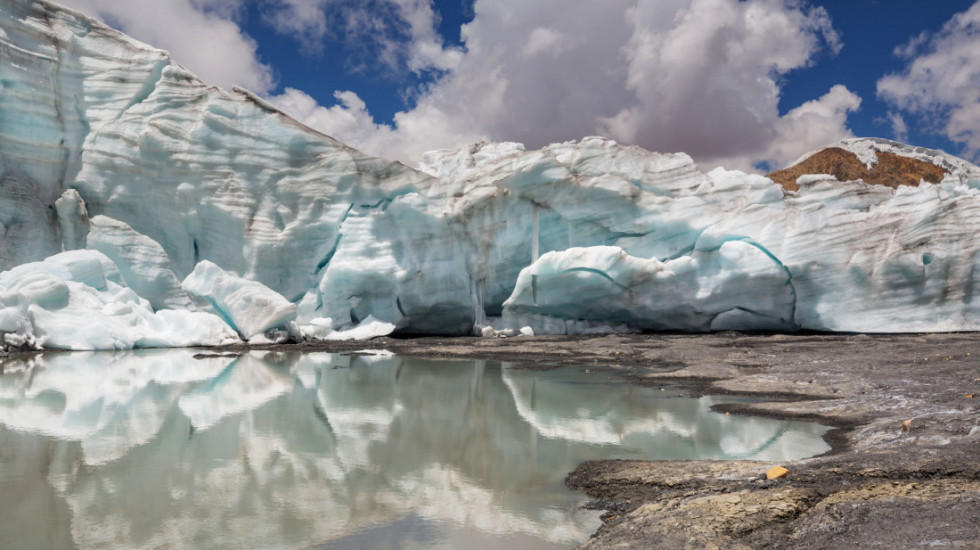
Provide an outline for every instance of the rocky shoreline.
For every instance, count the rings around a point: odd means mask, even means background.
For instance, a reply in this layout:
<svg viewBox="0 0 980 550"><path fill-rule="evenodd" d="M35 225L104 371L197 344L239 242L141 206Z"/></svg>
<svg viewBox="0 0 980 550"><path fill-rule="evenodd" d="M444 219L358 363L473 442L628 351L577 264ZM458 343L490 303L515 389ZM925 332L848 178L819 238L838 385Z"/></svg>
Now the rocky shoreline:
<svg viewBox="0 0 980 550"><path fill-rule="evenodd" d="M392 339L330 345L332 350L353 353L361 349L383 347L401 355L512 361L529 368L594 362L617 364L631 383L656 385L689 394L733 394L763 397L760 402L724 406L719 412L814 420L836 427L826 436L833 450L823 456L782 464L790 473L780 479L759 479L774 464L748 461L604 461L584 463L568 476L566 483L595 499L594 506L607 510L604 525L581 549L623 548L906 548L924 546L980 548L980 338L975 334L879 335L806 335L721 333L709 335L632 335L496 339L440 338Z"/></svg>

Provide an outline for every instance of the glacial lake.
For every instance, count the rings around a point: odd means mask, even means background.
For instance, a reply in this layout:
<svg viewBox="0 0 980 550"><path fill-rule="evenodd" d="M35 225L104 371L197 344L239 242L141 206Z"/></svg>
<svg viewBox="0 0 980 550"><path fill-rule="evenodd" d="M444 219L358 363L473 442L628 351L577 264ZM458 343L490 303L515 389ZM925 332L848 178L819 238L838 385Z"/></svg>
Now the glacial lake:
<svg viewBox="0 0 980 550"><path fill-rule="evenodd" d="M0 367L0 548L77 548L90 549L167 548L357 549L432 548L502 549L571 548L584 541L600 526L599 512L582 509L588 497L564 488L562 479L582 461L593 459L758 459L776 463L826 452L825 428L815 424L711 413L711 405L739 400L727 397L680 398L671 393L624 383L611 368L588 366L529 371L490 361L440 361L396 357L381 351L369 356L320 353L251 352L243 355L193 358L200 350L166 350L129 352L59 353L8 359Z"/></svg>

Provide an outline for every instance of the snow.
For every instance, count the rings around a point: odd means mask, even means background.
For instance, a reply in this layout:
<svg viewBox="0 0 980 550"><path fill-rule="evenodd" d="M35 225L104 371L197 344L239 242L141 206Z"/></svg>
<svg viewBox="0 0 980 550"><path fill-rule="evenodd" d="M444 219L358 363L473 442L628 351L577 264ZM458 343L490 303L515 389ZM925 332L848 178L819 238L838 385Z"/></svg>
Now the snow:
<svg viewBox="0 0 980 550"><path fill-rule="evenodd" d="M855 182L838 182L825 175L803 175L799 193L788 193L766 177L721 168L704 174L687 154L650 152L596 136L530 150L517 143L478 143L460 150L427 152L418 170L366 155L299 124L253 94L208 87L165 54L54 4L12 0L0 4L0 56L4 73L0 107L0 265L0 328L6 347L111 348L376 337L393 333L504 336L668 329L694 331L749 329L891 332L980 330L979 303L972 299L980 274L980 168L944 153L875 139L844 140L840 145L869 163L880 150L933 162L951 173L942 183L892 189Z"/></svg>
<svg viewBox="0 0 980 550"><path fill-rule="evenodd" d="M391 334L396 328L394 324L378 320L370 316L355 327L346 330L336 331L327 334L324 339L329 340L368 340L376 337L385 336Z"/></svg>
<svg viewBox="0 0 980 550"><path fill-rule="evenodd" d="M796 182L799 187L811 184L826 181L838 181L835 176L828 174L806 174L797 178Z"/></svg>
<svg viewBox="0 0 980 550"><path fill-rule="evenodd" d="M879 152L891 153L934 164L966 181L969 177L980 177L980 169L968 161L948 154L942 151L907 145L899 142L878 138L849 138L830 146L840 148L855 154L861 162L871 169L877 164L877 156ZM826 148L822 148L805 154L790 166L801 162Z"/></svg>

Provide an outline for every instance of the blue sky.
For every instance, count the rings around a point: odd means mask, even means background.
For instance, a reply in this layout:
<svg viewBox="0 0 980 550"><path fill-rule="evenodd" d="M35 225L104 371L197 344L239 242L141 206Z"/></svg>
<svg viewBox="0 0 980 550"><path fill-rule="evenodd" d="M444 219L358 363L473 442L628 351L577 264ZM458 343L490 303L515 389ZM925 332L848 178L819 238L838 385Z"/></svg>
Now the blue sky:
<svg viewBox="0 0 980 550"><path fill-rule="evenodd" d="M104 20L139 39L165 49L204 80L228 88L236 84L256 91L305 123L365 151L415 164L426 149L461 147L478 140L521 141L530 148L598 133L653 150L689 152L705 169L718 165L746 169L785 165L804 152L848 136L879 136L945 150L978 161L980 150L980 0L601 0L574 2L552 0L66 0L69 5Z"/></svg>
<svg viewBox="0 0 980 550"><path fill-rule="evenodd" d="M243 19L243 30L258 41L258 57L276 69L278 80L274 92L280 93L287 87L303 90L327 107L336 103L333 93L337 90L353 90L370 106L373 117L378 123L391 123L395 113L411 106L411 101L404 97L403 90L431 81L437 74L430 72L418 75L406 70L396 71L388 67L362 66L366 53L361 42L347 43L341 37L325 36L323 40L323 52L302 51L301 42L295 37L277 32L262 16L263 10L259 4L253 3L247 7L247 14ZM473 0L437 0L432 4L439 15L438 24L439 35L447 45L462 47L460 28L473 19Z"/></svg>
<svg viewBox="0 0 980 550"><path fill-rule="evenodd" d="M844 44L838 56L823 56L811 67L787 75L779 110L784 111L807 100L813 89L827 88L834 83L842 83L863 98L861 109L849 117L848 124L856 136L896 137L887 121L889 105L875 96L877 83L884 74L901 72L906 64L905 60L894 53L895 48L905 44L923 32L938 32L955 13L967 11L976 0L834 0L817 3L826 8ZM910 124L907 141L918 145L958 152L962 149L940 134L926 131L922 125Z"/></svg>

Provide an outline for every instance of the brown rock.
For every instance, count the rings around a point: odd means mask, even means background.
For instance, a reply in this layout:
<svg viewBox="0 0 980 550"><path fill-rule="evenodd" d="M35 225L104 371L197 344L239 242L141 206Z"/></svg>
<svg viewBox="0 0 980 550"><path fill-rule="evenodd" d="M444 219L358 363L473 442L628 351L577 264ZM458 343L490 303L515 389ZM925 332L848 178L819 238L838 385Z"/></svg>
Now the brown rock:
<svg viewBox="0 0 980 550"><path fill-rule="evenodd" d="M795 183L800 176L808 174L831 174L841 181L850 181L860 179L870 184L882 185L895 188L901 185L917 186L922 179L930 183L939 183L948 174L945 170L931 163L886 152L877 152L878 163L870 171L858 158L855 154L838 147L830 147L819 152L792 167L770 173L768 177L790 191L797 191L800 187Z"/></svg>

